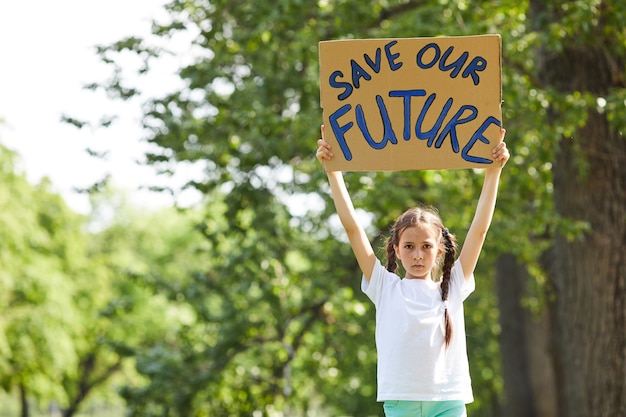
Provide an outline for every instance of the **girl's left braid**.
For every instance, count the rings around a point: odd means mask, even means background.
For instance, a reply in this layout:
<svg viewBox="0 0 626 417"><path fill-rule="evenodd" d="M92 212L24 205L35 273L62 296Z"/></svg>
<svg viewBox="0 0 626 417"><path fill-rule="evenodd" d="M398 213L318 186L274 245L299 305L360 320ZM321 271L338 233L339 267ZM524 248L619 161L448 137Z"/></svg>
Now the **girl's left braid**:
<svg viewBox="0 0 626 417"><path fill-rule="evenodd" d="M441 283L442 299L444 302L448 300L448 296L451 274L451 270L455 260L456 252L455 237L449 232L447 228L442 228L442 236L445 249L444 262L442 268L442 279ZM445 341L447 347L450 344L453 332L451 320L447 305L446 306L444 315L445 329Z"/></svg>

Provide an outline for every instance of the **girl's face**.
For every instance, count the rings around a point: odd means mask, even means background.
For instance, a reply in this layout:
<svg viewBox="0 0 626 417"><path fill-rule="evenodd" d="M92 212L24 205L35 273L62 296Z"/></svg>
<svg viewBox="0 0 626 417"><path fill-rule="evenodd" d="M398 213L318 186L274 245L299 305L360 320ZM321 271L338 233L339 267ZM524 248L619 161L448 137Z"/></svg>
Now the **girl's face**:
<svg viewBox="0 0 626 417"><path fill-rule="evenodd" d="M396 255L406 272L406 278L413 279L432 279L431 272L435 265L437 260L443 251L439 244L439 234L432 225L425 224L418 225L409 227L403 231L399 237L399 244L394 246Z"/></svg>

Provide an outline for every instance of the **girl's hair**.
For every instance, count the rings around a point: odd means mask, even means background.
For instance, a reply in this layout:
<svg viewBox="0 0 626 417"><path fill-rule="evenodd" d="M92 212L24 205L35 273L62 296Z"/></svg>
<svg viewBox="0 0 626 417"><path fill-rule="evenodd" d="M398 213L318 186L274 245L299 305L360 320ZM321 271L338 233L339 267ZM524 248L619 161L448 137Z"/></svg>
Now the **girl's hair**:
<svg viewBox="0 0 626 417"><path fill-rule="evenodd" d="M395 273L398 269L396 254L394 246L398 246L401 235L407 228L423 224L431 225L435 231L439 231L439 244L444 250L444 259L441 268L441 286L442 300L445 304L444 320L445 328L445 341L446 347L449 346L452 336L453 329L447 305L451 274L451 270L455 260L456 254L456 237L445 228L439 215L435 208L426 206L420 206L408 210L398 217L392 227L390 235L387 240L386 250L387 254L387 263L386 267L388 271Z"/></svg>

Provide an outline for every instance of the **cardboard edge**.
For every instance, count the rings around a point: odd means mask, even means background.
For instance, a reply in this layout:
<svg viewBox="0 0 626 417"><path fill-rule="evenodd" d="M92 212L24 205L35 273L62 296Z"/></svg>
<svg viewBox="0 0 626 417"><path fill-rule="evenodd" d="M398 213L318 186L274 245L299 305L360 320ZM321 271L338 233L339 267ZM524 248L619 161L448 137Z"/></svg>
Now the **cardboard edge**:
<svg viewBox="0 0 626 417"><path fill-rule="evenodd" d="M321 85L322 50L326 44L341 42L353 42L357 41L372 42L395 40L426 39L447 39L470 38L493 38L498 44L498 64L500 77L499 96L499 113L501 125L500 127L504 129L504 123L502 111L503 97L503 87L502 78L503 58L502 37L500 33L490 33L486 34L454 36L444 35L440 36L408 37L392 37L352 39L333 39L318 41L319 82ZM322 163L324 172L385 172L412 171L413 169L400 170L392 169L379 169L375 170L355 169L330 169L329 165L333 164L324 160ZM435 170L480 169L485 169L488 167L477 164L471 164L467 166L463 166L442 168L423 168L418 170ZM322 110L322 122L325 123L325 107L320 93L320 107ZM496 144L502 143L503 139L499 138Z"/></svg>

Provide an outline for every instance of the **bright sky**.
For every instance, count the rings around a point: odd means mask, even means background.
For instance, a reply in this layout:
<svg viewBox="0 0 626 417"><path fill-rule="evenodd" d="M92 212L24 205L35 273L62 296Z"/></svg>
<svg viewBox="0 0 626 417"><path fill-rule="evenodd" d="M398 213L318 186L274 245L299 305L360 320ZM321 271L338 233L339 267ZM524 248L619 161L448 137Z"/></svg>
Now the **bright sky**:
<svg viewBox="0 0 626 417"><path fill-rule="evenodd" d="M18 152L21 157L22 169L33 183L45 176L51 179L57 192L63 195L70 207L85 214L89 209L87 198L72 191L73 187L84 188L99 180L107 173L112 173L114 185L135 191L140 185L175 184L156 177L152 168L137 165L148 145L141 141L146 134L140 130L140 101L131 104L111 101L102 94L82 89L85 84L106 80L111 75L110 68L99 62L94 45L111 43L131 35L144 35L149 33L151 19L164 15L163 6L167 0L54 0L33 0L29 1L4 1L0 3L0 121L0 143ZM120 119L109 129L78 129L60 121L63 114L96 122L104 115L120 113ZM133 191L135 202L151 206L169 204L173 201L164 194ZM159 96L175 88L176 80L170 76L172 69L147 88L149 95ZM108 158L103 161L89 156L85 150L89 147L100 152L108 151ZM193 174L176 172L178 176Z"/></svg>

